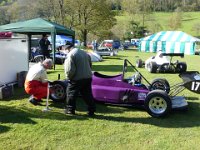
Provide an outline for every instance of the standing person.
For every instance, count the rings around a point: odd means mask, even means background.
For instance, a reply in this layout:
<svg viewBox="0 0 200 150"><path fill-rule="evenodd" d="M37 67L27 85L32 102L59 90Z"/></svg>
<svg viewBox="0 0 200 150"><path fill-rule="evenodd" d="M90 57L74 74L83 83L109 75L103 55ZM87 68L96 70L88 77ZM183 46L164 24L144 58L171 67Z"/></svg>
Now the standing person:
<svg viewBox="0 0 200 150"><path fill-rule="evenodd" d="M70 51L69 52L65 61L64 68L65 66L65 72L66 78L70 80L69 81L67 88L67 94L65 110L65 114L75 114L76 106L76 99L80 92L84 100L88 106L88 114L89 116L93 116L96 109L95 108L95 103L93 98L91 86L92 78L91 63L91 59L89 55L85 52L84 51L73 47L75 46L71 43L67 43L66 49Z"/></svg>
<svg viewBox="0 0 200 150"><path fill-rule="evenodd" d="M97 50L98 46L97 40L94 40L93 45L93 50Z"/></svg>
<svg viewBox="0 0 200 150"><path fill-rule="evenodd" d="M44 59L49 58L50 58L49 50L50 40L49 42L47 34L43 34L41 40L39 42L40 48L42 52L42 54L44 58Z"/></svg>
<svg viewBox="0 0 200 150"><path fill-rule="evenodd" d="M49 69L51 69L53 65L53 63L51 59L45 59L42 63L40 62L32 66L29 70L26 77L25 84L25 89L26 93L31 95L29 102L33 104L33 105L37 105L42 101L41 99L47 96L47 89L48 83L46 70Z"/></svg>

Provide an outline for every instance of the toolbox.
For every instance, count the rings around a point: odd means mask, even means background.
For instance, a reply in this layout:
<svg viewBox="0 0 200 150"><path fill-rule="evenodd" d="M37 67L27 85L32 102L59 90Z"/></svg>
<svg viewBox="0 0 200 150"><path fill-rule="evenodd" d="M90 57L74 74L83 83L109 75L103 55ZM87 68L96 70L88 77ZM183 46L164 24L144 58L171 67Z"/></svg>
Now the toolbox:
<svg viewBox="0 0 200 150"><path fill-rule="evenodd" d="M13 85L8 85L4 84L6 85L0 85L0 99L3 99L11 97L13 94Z"/></svg>

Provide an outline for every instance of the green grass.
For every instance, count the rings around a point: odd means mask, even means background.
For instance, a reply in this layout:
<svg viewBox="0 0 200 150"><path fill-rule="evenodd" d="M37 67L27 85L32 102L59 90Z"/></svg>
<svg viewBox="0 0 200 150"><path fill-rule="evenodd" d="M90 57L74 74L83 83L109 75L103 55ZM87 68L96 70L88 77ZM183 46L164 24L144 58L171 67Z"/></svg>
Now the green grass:
<svg viewBox="0 0 200 150"><path fill-rule="evenodd" d="M171 150L178 149L182 150L199 149L200 137L200 106L199 95L185 90L181 95L185 96L189 103L189 108L188 112L172 112L167 118L161 119L151 118L144 110L137 108L126 108L114 106L109 106L97 104L97 116L94 118L89 118L86 114L86 104L80 99L77 100L77 115L75 116L64 115L63 110L64 104L50 102L51 112L44 113L42 110L45 106L45 102L43 102L43 106L34 106L28 103L28 96L22 88L15 87L14 91L14 96L9 99L0 100L0 150L23 149L31 149L35 150L54 149L58 150L69 149L85 150L88 149L94 150L99 149L109 150L114 149L118 150L127 149L134 150L132 149L157 150L164 149ZM130 50L126 51L120 51L118 56L112 57L104 57L104 61L93 63L93 71L99 71L99 72L111 75L121 73L123 61L126 57L135 65L136 56L138 56L144 60L154 54L150 53L143 53ZM150 74L144 69L139 69L144 76L150 81L157 77L164 77L168 79L171 85L181 81L177 74ZM195 70L200 71L198 64L200 56L185 56L185 58L180 58L180 60L187 62L189 70ZM52 70L47 72L50 80L57 80L57 74L61 73L61 79L64 79L64 71L62 65L57 65L55 71Z"/></svg>
<svg viewBox="0 0 200 150"><path fill-rule="evenodd" d="M194 25L196 24L200 24L199 17L200 17L200 13L198 12L183 12L182 14L182 18L181 27L176 30L182 31L194 36L200 36L194 29ZM169 21L170 16L171 18L172 13L166 12L155 12L157 13L152 13L149 17L148 15L148 19L145 23L145 27L146 25L149 29L149 27L153 18L154 22L153 20L154 24L155 22L160 24L162 27L164 32L165 31L170 30L168 25ZM130 20L131 16L127 14L124 14L120 16L115 17L117 18L118 24L127 24ZM141 22L140 17L134 16L134 20L139 20L137 21Z"/></svg>

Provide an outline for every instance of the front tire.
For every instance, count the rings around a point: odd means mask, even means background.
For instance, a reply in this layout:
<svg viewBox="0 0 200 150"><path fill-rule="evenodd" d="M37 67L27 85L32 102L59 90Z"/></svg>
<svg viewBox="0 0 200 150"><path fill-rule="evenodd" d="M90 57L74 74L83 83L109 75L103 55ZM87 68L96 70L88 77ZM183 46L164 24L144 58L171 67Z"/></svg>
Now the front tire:
<svg viewBox="0 0 200 150"><path fill-rule="evenodd" d="M144 107L145 105L145 108L149 115L151 115L153 117L159 118L164 117L170 113L172 108L172 104L170 98L166 92L161 90L155 90L150 92L149 92L145 100Z"/></svg>
<svg viewBox="0 0 200 150"><path fill-rule="evenodd" d="M149 62L151 63L147 64L147 70L151 73L156 73L157 71L157 66L156 62Z"/></svg>

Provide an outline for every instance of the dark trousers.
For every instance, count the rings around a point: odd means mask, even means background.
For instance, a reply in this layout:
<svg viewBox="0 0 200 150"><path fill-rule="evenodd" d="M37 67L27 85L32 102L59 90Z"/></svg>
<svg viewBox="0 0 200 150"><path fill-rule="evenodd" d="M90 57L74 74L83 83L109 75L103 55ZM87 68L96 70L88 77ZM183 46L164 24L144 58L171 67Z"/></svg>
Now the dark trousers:
<svg viewBox="0 0 200 150"><path fill-rule="evenodd" d="M66 106L66 109L70 111L75 111L76 107L76 100L79 94L80 93L83 99L88 106L88 111L91 112L95 112L96 109L94 99L92 93L91 85L92 79L90 78L88 79L84 79L76 81L69 81L67 88Z"/></svg>
<svg viewBox="0 0 200 150"><path fill-rule="evenodd" d="M50 58L49 50L43 50L42 52L44 60L47 58Z"/></svg>

